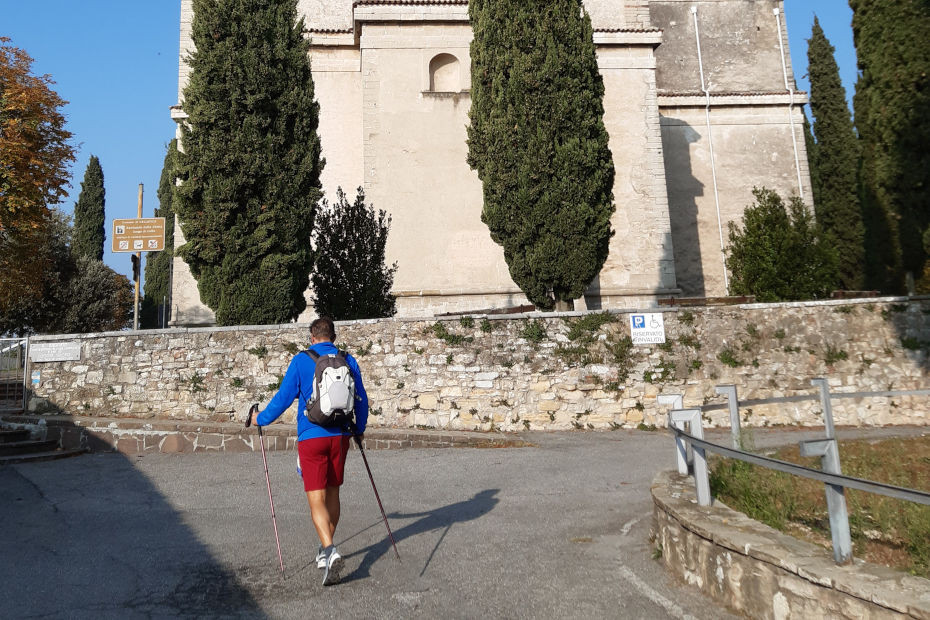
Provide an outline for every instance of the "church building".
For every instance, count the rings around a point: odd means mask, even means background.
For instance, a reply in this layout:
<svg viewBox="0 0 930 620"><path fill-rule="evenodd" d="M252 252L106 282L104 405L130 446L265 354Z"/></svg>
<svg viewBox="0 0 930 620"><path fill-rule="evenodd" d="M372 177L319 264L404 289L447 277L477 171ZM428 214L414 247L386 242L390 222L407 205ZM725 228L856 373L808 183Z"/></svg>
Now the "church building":
<svg viewBox="0 0 930 620"><path fill-rule="evenodd" d="M660 297L727 295L728 278L724 265L728 222L740 220L755 187L768 187L786 197L797 193L810 205L811 193L803 129L803 107L808 97L795 88L782 0L584 0L593 23L598 65L605 85L604 118L615 168L613 236L607 261L575 308L653 307ZM509 275L501 247L494 243L481 219L482 185L467 163L466 129L471 101L469 45L472 38L467 0L299 0L298 7L310 32L312 70L320 113L319 131L326 164L321 177L325 196L332 202L339 186L351 197L363 185L368 203L392 215L386 261L399 264L394 281L398 316L422 316L517 306L528 302ZM213 313L200 301L196 284L183 260L173 259L172 314L175 325L210 325ZM189 73L183 59L191 50L192 0L182 0L179 99ZM171 114L181 123L185 113L176 105ZM180 227L176 225L175 244L184 243ZM312 317L311 305L301 320Z"/></svg>

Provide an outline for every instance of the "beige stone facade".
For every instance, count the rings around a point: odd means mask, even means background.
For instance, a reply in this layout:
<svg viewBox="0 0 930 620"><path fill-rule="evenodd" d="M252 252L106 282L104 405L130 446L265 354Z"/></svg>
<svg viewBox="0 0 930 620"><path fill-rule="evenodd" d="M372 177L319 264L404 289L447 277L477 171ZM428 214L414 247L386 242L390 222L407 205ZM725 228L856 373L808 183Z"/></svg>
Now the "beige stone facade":
<svg viewBox="0 0 930 620"><path fill-rule="evenodd" d="M644 307L670 295L721 295L727 293L720 245L728 220L739 219L755 184L810 196L801 124L804 95L794 92L784 24L780 0L715 0L711 1L587 0L584 4L594 23L598 62L605 84L605 120L616 170L614 234L607 262L584 296L587 308ZM393 216L386 257L400 266L393 282L400 316L429 316L445 312L473 311L525 304L526 298L511 279L500 247L493 243L481 219L482 197L480 180L467 164L466 128L470 103L470 31L467 0L300 0L299 7L310 31L313 74L321 111L320 132L326 165L321 179L329 200L340 186L349 194L362 185L371 204ZM196 285L182 260L175 258L172 312L176 325L210 325L214 315L200 303ZM179 93L187 79L186 55L190 48L191 0L182 0Z"/></svg>

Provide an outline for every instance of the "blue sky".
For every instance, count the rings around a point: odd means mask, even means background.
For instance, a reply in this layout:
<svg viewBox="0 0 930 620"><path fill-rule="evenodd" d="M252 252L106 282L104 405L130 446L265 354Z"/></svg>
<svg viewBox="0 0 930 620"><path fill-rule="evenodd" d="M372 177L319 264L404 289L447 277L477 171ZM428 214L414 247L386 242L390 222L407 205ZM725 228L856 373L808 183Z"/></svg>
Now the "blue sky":
<svg viewBox="0 0 930 620"><path fill-rule="evenodd" d="M6 36L34 57L33 73L50 74L56 83L55 89L69 103L64 109L78 154L72 170L72 193L61 206L71 213L90 155L99 156L105 177L107 224L105 262L119 272L131 275L130 259L128 254L113 255L109 251L112 229L111 219L136 217L138 184L144 183L144 216L151 217L157 204L156 192L166 145L174 137L175 127L169 116L169 107L177 102L180 0L0 0L0 36ZM791 56L799 89L808 91L806 45L815 12L835 49L847 95L851 98L856 78L855 55L852 41L851 12L845 0L785 0Z"/></svg>

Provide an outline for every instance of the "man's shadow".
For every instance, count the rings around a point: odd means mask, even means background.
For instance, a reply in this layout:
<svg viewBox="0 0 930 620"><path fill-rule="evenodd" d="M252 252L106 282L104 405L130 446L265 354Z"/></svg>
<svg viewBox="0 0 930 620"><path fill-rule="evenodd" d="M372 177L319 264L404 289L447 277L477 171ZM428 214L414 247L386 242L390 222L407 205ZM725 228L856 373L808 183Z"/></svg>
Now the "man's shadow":
<svg viewBox="0 0 930 620"><path fill-rule="evenodd" d="M414 513L392 513L386 516L390 519L404 519L421 517L417 520L394 532L394 538L397 543L414 536L428 532L443 529L442 534L427 559L419 575L424 574L429 564L452 525L473 520L491 511L499 501L495 496L500 489L489 489L476 493L472 498L429 511ZM343 579L344 582L356 580L370 576L370 567L384 555L393 552L391 540L387 535L381 540L346 557L352 557L359 554L365 554L358 568Z"/></svg>

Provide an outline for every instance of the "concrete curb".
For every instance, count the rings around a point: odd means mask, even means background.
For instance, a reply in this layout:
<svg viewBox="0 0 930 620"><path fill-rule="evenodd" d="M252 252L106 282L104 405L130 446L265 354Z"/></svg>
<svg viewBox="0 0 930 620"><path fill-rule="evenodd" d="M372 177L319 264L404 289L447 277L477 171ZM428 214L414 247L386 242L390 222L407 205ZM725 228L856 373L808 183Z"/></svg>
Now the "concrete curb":
<svg viewBox="0 0 930 620"><path fill-rule="evenodd" d="M173 453L254 451L260 448L256 429L244 429L242 424L145 419L59 416L15 415L0 417L0 422L10 428L24 428L30 430L32 437L58 440L63 449L83 448L93 452L105 452L118 451L125 454L152 452ZM514 434L379 428L370 428L365 433L364 444L366 450L420 448L473 447L488 448L513 447L529 447L534 445ZM263 430L265 449L269 451L294 449L297 439L295 425L276 424Z"/></svg>
<svg viewBox="0 0 930 620"><path fill-rule="evenodd" d="M667 570L734 610L754 618L825 617L860 618L906 617L930 620L930 581L859 560L848 566L836 566L828 550L794 538L751 519L717 501L710 507L698 507L691 478L672 472L660 472L652 483L656 538Z"/></svg>

